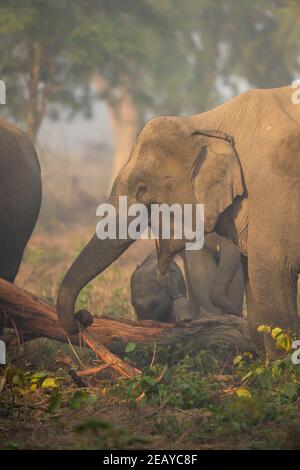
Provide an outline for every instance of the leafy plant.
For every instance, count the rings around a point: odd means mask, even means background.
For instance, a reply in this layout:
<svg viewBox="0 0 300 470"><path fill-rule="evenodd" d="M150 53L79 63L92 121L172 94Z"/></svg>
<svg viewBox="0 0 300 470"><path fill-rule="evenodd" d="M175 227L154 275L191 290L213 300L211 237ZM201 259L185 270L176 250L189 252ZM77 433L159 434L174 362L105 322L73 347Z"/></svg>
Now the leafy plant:
<svg viewBox="0 0 300 470"><path fill-rule="evenodd" d="M275 345L278 349L281 349L287 352L289 352L291 348L292 342L292 338L290 334L279 327L271 328L270 326L266 325L259 325L257 329L257 331L263 333L268 334L274 339Z"/></svg>
<svg viewBox="0 0 300 470"><path fill-rule="evenodd" d="M88 392L83 390L79 390L74 393L69 401L69 406L74 410L78 410L82 408L84 406L88 404L93 404L96 400L96 396L93 394L88 393Z"/></svg>
<svg viewBox="0 0 300 470"><path fill-rule="evenodd" d="M84 434L88 434L92 437L92 441L88 448L106 449L109 448L126 448L130 445L133 445L139 443L145 443L146 439L139 438L133 435L126 429L122 427L116 427L107 421L101 420L90 419L85 421L84 421L75 428L75 432L80 435ZM87 448L86 446L83 448Z"/></svg>

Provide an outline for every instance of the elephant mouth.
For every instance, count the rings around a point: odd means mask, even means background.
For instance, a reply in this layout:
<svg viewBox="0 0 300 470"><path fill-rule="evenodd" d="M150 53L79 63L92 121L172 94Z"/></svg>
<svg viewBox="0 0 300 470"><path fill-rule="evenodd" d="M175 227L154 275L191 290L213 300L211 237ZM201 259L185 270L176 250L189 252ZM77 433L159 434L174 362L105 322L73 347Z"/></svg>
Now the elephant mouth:
<svg viewBox="0 0 300 470"><path fill-rule="evenodd" d="M158 259L158 265L159 271L162 276L166 274L169 264L171 261L173 257L173 256L160 255Z"/></svg>

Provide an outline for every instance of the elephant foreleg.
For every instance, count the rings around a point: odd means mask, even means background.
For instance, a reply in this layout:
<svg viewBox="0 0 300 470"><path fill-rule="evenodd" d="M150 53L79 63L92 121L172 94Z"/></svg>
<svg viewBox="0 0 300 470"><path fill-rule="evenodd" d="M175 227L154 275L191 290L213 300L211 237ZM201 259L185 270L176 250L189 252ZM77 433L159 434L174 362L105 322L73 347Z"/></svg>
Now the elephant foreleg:
<svg viewBox="0 0 300 470"><path fill-rule="evenodd" d="M245 291L246 298L247 318L248 326L251 337L257 346L262 349L264 348L264 338L262 334L257 331L259 325L263 324L263 320L260 314L260 310L259 309L252 289L249 280L246 284Z"/></svg>
<svg viewBox="0 0 300 470"><path fill-rule="evenodd" d="M288 264L283 254L278 251L275 258L274 252L269 254L265 252L263 257L261 253L255 251L248 255L248 266L249 284L246 290L246 294L249 326L252 331L258 327L257 322L273 327L279 327L286 331L298 334L300 333L300 319L297 312L297 275ZM275 343L270 334L266 333L264 336L264 345L269 359L273 359L281 355L283 351L275 347Z"/></svg>
<svg viewBox="0 0 300 470"><path fill-rule="evenodd" d="M242 315L242 305L244 286L241 264L241 256L237 248L232 243L232 242L222 237L219 237L218 246L219 244L219 261L215 277L210 286L210 299L213 304L224 312L233 314ZM233 290L229 290L231 286Z"/></svg>

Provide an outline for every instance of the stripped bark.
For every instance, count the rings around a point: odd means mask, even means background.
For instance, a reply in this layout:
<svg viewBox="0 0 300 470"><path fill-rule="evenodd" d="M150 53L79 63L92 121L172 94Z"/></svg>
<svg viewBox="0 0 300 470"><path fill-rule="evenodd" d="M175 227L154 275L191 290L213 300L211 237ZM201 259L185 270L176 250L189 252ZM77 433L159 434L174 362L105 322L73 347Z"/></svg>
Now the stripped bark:
<svg viewBox="0 0 300 470"><path fill-rule="evenodd" d="M161 323L154 321L127 322L104 318L95 317L94 322L89 328L81 333L86 344L95 351L98 356L104 363L109 364L120 376L131 377L139 372L110 351L122 351L128 342L143 343L155 343L159 345L172 344L193 339L205 347L212 347L220 343L225 343L237 350L253 350L246 322L243 318L231 315L225 315L215 316L211 315L193 322L184 324ZM0 280L0 326L13 327L18 330L19 341L24 341L38 337L46 337L65 342L69 341L68 337L59 324L56 311L54 305L39 297L3 280ZM75 344L80 344L80 335L74 335L70 340Z"/></svg>

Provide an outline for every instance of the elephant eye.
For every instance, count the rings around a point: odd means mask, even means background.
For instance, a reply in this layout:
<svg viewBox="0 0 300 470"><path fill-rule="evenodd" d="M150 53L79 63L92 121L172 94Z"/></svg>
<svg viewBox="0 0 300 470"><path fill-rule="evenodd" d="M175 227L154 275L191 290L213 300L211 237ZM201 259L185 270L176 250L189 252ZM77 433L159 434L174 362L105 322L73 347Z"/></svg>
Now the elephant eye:
<svg viewBox="0 0 300 470"><path fill-rule="evenodd" d="M136 194L137 199L139 199L143 197L147 192L148 191L148 187L145 185L141 185L143 186L139 186L139 187Z"/></svg>

